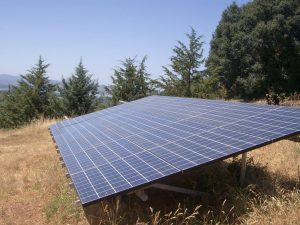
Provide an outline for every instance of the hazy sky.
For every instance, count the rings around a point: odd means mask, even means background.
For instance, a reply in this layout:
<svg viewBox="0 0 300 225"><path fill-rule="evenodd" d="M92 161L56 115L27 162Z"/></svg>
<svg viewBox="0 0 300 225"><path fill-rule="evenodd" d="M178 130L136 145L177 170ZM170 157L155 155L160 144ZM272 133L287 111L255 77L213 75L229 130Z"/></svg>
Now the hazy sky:
<svg viewBox="0 0 300 225"><path fill-rule="evenodd" d="M136 57L140 60L144 55L148 56L147 66L149 72L155 78L162 74L162 66L169 64L169 59L172 54L172 49L177 40L186 41L185 33L190 32L190 25L200 34L204 36L204 53L207 57L209 50L209 42L225 8L233 2L229 0L92 0L0 0L0 74L23 74L36 63L40 54L50 65L47 75L52 79L61 79L62 75L66 77L70 76L81 57L85 66L103 85L111 82L110 77L113 73L113 67L118 66L125 57ZM246 2L246 0L235 1L240 5Z"/></svg>

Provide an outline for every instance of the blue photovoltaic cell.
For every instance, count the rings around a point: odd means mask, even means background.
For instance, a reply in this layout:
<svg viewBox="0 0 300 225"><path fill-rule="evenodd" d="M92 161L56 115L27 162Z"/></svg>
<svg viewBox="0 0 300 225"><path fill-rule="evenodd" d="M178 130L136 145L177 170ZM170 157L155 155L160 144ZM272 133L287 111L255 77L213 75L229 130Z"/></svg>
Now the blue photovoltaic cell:
<svg viewBox="0 0 300 225"><path fill-rule="evenodd" d="M50 126L51 132L78 194L82 204L87 204L101 199L144 186L159 179L211 162L235 155L289 136L300 133L300 108L242 103L200 99L156 96L152 96L60 122Z"/></svg>

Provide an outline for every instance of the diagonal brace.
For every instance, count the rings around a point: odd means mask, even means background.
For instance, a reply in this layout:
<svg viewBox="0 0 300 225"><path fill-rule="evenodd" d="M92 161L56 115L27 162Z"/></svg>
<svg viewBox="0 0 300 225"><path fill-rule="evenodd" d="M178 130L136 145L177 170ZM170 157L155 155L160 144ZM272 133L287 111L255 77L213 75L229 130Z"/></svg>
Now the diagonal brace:
<svg viewBox="0 0 300 225"><path fill-rule="evenodd" d="M198 191L185 188L174 186L158 183L154 183L156 184L150 185L150 187L164 190L176 192L190 195L195 196L202 196L206 193Z"/></svg>

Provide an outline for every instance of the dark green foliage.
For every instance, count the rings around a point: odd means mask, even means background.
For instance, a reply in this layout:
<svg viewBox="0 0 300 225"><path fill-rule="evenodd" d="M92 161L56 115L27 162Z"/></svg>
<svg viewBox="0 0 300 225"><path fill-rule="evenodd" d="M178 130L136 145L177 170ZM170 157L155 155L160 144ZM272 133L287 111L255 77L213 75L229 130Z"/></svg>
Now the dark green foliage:
<svg viewBox="0 0 300 225"><path fill-rule="evenodd" d="M86 70L81 60L78 65L75 69L75 72L70 78L66 80L63 77L62 82L62 87L59 89L61 97L63 109L65 115L70 116L81 115L92 112L94 111L97 103L96 96L98 92L98 82L93 80L92 79L92 75L88 75L88 70Z"/></svg>
<svg viewBox="0 0 300 225"><path fill-rule="evenodd" d="M201 41L202 36L197 36L196 31L191 27L191 32L185 35L188 37L188 45L186 45L180 41L178 41L178 45L174 47L173 52L174 54L171 58L171 62L170 67L172 68L163 67L165 74L160 78L159 85L165 95L183 96L190 97L192 96L192 88L194 79L200 80L198 76L201 76L200 67L204 62L203 53L203 41Z"/></svg>
<svg viewBox="0 0 300 225"><path fill-rule="evenodd" d="M45 64L43 59L40 57L38 62L26 75L22 75L20 80L17 86L13 86L5 97L4 100L0 106L0 127L16 127L24 124L38 118L43 117L52 117L55 110L53 103L57 101L54 94L56 86L51 84L46 74L46 70L50 64Z"/></svg>
<svg viewBox="0 0 300 225"><path fill-rule="evenodd" d="M272 105L270 104L275 105L279 105L279 104L284 102L286 98L285 94L283 93L277 94L270 90L268 94L266 94L266 96L267 104Z"/></svg>
<svg viewBox="0 0 300 225"><path fill-rule="evenodd" d="M10 93L6 95L6 96L0 107L0 127L3 128L10 128L17 127L24 124L25 123L30 121L32 117L30 112L29 116L28 113L31 107L28 104L26 100L27 100L27 96L22 93L21 89L20 89L16 87L12 87Z"/></svg>
<svg viewBox="0 0 300 225"><path fill-rule="evenodd" d="M211 43L211 49L207 63L208 72L211 76L218 77L221 85L223 85L227 91L227 97L230 98L236 97L250 99L264 97L268 92L268 90L272 90L276 93L285 93L289 94L300 90L300 0L255 0L239 8L235 2L223 12L222 18L213 36Z"/></svg>
<svg viewBox="0 0 300 225"><path fill-rule="evenodd" d="M192 91L193 97L199 98L214 99L221 97L225 96L224 95L221 91L223 90L219 88L219 79L216 77L204 75L201 74L201 75L195 77L192 84Z"/></svg>
<svg viewBox="0 0 300 225"><path fill-rule="evenodd" d="M120 100L125 101L131 101L145 96L150 92L149 85L149 81L150 83L149 76L151 76L147 73L145 64L146 60L146 57L144 57L141 62L137 62L136 59L131 58L127 58L121 62L121 66L114 70L114 76L111 77L113 84L110 89L110 93L112 94L112 100L114 104L117 104Z"/></svg>
<svg viewBox="0 0 300 225"><path fill-rule="evenodd" d="M7 94L7 92L1 92L0 90L0 106L1 104L5 98L5 97Z"/></svg>

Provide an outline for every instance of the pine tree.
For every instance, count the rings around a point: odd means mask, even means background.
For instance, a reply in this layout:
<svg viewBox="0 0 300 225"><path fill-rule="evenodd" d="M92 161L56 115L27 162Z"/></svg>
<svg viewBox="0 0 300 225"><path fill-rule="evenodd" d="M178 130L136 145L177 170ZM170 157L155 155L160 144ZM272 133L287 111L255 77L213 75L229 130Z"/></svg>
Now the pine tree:
<svg viewBox="0 0 300 225"><path fill-rule="evenodd" d="M45 64L44 60L40 57L37 64L24 75L21 75L21 78L17 86L13 86L10 91L6 96L3 103L0 108L0 119L1 117L0 126L3 127L16 127L24 124L38 118L43 117L51 117L54 109L51 104L54 101L56 101L55 90L55 85L52 84L46 74L46 70L50 64Z"/></svg>
<svg viewBox="0 0 300 225"><path fill-rule="evenodd" d="M97 103L96 99L98 91L98 82L92 79L92 75L88 74L88 70L84 66L81 59L74 72L69 79L62 79L62 87L59 89L65 114L69 116L81 115L92 112L95 108Z"/></svg>
<svg viewBox="0 0 300 225"><path fill-rule="evenodd" d="M160 81L160 85L166 95L171 95L184 96L188 97L192 96L192 84L193 80L196 76L200 75L200 66L204 63L203 52L203 45L202 36L197 36L196 31L191 27L191 32L185 35L188 37L188 45L187 45L180 41L178 41L178 45L174 47L173 52L174 54L171 58L171 69L164 67L165 75L161 77Z"/></svg>
<svg viewBox="0 0 300 225"><path fill-rule="evenodd" d="M51 116L51 106L50 102L53 98L54 92L56 89L55 85L51 83L49 79L46 74L46 70L49 66L49 64L45 64L45 61L40 57L37 64L25 75L21 75L21 79L18 86L21 92L26 92L28 96L28 105L31 105L33 107L34 113L33 117L41 115L45 117Z"/></svg>
<svg viewBox="0 0 300 225"><path fill-rule="evenodd" d="M149 91L149 75L146 70L145 62L147 61L145 56L139 64L136 59L128 58L121 62L121 67L116 68L114 71L114 76L111 77L113 84L111 90L110 90L113 97L113 103L116 104L121 100L126 101L131 101L143 97L147 95Z"/></svg>

